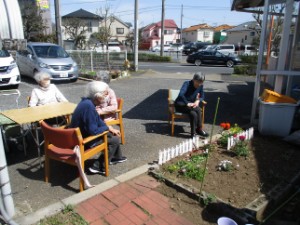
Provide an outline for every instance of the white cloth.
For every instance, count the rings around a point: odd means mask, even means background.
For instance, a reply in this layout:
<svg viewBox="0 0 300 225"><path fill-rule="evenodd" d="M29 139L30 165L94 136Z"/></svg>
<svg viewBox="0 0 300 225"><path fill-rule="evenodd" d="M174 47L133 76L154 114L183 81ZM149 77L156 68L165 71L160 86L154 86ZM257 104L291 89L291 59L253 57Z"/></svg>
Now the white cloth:
<svg viewBox="0 0 300 225"><path fill-rule="evenodd" d="M30 97L29 105L30 107L48 104L51 103L62 102L66 102L68 101L64 96L53 83L48 86L50 87L44 88L40 86L38 88L34 88L31 94L31 99Z"/></svg>

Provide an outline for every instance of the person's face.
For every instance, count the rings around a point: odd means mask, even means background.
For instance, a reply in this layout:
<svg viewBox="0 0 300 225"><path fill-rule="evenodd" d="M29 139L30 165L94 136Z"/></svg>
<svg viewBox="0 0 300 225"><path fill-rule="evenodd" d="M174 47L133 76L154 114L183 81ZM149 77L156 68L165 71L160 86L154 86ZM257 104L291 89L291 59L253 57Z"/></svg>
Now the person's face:
<svg viewBox="0 0 300 225"><path fill-rule="evenodd" d="M95 98L94 101L95 106L96 105L101 105L99 104L103 103L104 99L108 96L108 91L107 89L101 97L99 97Z"/></svg>
<svg viewBox="0 0 300 225"><path fill-rule="evenodd" d="M203 86L203 81L195 80L193 80L193 84L196 89L199 88L202 84Z"/></svg>
<svg viewBox="0 0 300 225"><path fill-rule="evenodd" d="M40 81L40 86L47 88L50 84L50 78L46 78Z"/></svg>

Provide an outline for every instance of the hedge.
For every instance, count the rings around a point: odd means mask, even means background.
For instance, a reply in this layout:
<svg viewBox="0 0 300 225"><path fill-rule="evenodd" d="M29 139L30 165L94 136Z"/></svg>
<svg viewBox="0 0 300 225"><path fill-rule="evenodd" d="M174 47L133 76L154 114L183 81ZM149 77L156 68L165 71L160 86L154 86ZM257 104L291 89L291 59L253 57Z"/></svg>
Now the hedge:
<svg viewBox="0 0 300 225"><path fill-rule="evenodd" d="M139 61L143 61L160 62L171 62L171 57L167 56L161 56L153 54L141 53L139 53L138 57ZM129 61L133 61L134 59L134 55L133 53L129 53L128 52L127 57Z"/></svg>

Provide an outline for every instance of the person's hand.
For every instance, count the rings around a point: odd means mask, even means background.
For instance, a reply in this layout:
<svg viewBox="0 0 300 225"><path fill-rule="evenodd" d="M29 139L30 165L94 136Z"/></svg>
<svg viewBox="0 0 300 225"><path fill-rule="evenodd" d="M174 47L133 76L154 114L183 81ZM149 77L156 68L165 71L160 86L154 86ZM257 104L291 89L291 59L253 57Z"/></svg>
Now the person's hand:
<svg viewBox="0 0 300 225"><path fill-rule="evenodd" d="M189 107L193 107L194 105L194 103L188 103L187 106Z"/></svg>
<svg viewBox="0 0 300 225"><path fill-rule="evenodd" d="M102 114L102 111L100 107L98 106L95 107L95 108L99 116L100 115Z"/></svg>
<svg viewBox="0 0 300 225"><path fill-rule="evenodd" d="M116 129L111 126L109 126L109 131L114 135L120 137L121 135L120 131Z"/></svg>

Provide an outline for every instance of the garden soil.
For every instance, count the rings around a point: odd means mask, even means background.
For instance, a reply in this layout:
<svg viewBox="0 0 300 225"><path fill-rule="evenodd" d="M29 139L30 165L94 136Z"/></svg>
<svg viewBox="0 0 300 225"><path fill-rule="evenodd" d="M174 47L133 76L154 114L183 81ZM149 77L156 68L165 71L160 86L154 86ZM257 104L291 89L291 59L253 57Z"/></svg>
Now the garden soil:
<svg viewBox="0 0 300 225"><path fill-rule="evenodd" d="M300 170L299 157L300 159L300 151L299 147L292 145L283 141L278 138L262 136L256 133L251 143L252 148L248 157L238 157L221 147L217 147L211 151L208 160L207 171L204 180L203 187L203 191L212 194L223 201L232 205L237 208L243 208L259 196L267 193L277 184L284 181L290 181ZM201 207L197 200L192 199L172 188L162 183L157 189L161 193L171 198L172 206L173 210L181 213L195 224L203 225L208 224L216 224L217 216L208 212L205 207ZM163 169L167 166L186 156L182 156L174 159L166 164L160 169L164 177L174 181L178 184L182 184L193 189L195 193L199 193L201 182L192 179L188 179L168 172ZM221 160L228 160L233 163L234 169L228 172L216 170Z"/></svg>

